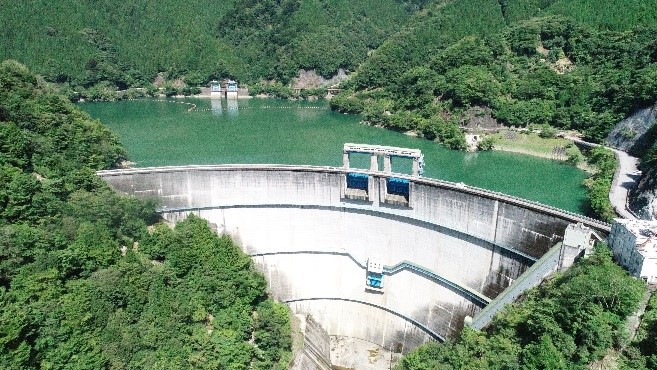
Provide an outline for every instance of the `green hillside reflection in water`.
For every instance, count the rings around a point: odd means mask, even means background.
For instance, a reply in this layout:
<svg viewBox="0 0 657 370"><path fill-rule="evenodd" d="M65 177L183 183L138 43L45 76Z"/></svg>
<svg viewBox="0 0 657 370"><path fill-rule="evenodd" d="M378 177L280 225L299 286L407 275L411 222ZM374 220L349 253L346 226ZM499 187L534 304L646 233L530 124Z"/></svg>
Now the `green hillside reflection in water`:
<svg viewBox="0 0 657 370"><path fill-rule="evenodd" d="M382 129L359 124L359 117L339 114L329 110L326 101L297 102L268 99L253 99L234 101L214 101L199 99L187 99L174 101L140 100L103 103L81 103L81 108L110 127L121 139L130 159L139 167L198 164L297 164L331 166L341 166L343 143L350 142L417 148L424 152L426 164L424 176L471 185L521 197L582 214L586 194L582 182L586 175L583 171L556 161L511 153L497 152L467 153L449 150L429 141ZM410 162L393 159L393 168L399 172L410 173ZM368 168L369 158L356 156L352 160L353 167ZM197 111L187 112L190 106L179 102L197 104Z"/></svg>

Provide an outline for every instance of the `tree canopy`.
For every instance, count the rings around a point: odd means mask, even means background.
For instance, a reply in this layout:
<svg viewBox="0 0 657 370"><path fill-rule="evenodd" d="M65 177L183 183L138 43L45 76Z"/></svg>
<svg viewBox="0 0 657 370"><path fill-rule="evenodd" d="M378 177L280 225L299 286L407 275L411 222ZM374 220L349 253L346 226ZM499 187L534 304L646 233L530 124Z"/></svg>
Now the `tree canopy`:
<svg viewBox="0 0 657 370"><path fill-rule="evenodd" d="M482 332L466 327L456 341L443 344L432 343L420 347L403 358L397 366L397 370L465 369L587 369L590 362L602 358L610 348L620 349L628 344L625 320L637 308L645 290L643 282L630 276L619 266L612 261L611 254L607 246L599 246L595 254L577 263L564 273L544 282L538 287L528 292L522 301L508 306L496 316L490 326Z"/></svg>
<svg viewBox="0 0 657 370"><path fill-rule="evenodd" d="M0 184L0 289L0 367L4 369L59 368L94 369L106 368L125 369L285 369L290 358L291 342L288 308L267 298L265 278L255 270L251 261L230 238L217 236L204 220L191 216L172 229L161 223L148 232L147 227L156 221L154 202L118 196L94 172L115 166L124 158L124 152L113 134L61 96L49 91L23 66L12 60L0 64Z"/></svg>
<svg viewBox="0 0 657 370"><path fill-rule="evenodd" d="M427 1L423 0L364 0L356 2L344 0L321 1L317 0L271 0L263 1L243 0L217 1L205 0L190 2L163 0L156 3L142 0L118 4L114 1L100 0L91 2L64 0L54 3L43 0L24 2L13 0L3 3L3 11L0 15L0 60L11 58L20 61L52 81L67 84L79 91L107 81L119 89L151 83L160 72L170 79L181 78L192 84L206 82L214 78L234 77L244 82L256 82L263 78L286 82L301 69L315 69L323 76L335 75L339 68L354 70L367 56L368 51L378 46Z"/></svg>
<svg viewBox="0 0 657 370"><path fill-rule="evenodd" d="M363 110L381 100L387 101L386 111L394 114L406 111L416 118L404 127L422 133L420 121L438 115L451 118L444 124L457 125L466 118L471 107L488 107L498 122L508 126L523 127L534 124L579 130L591 141L600 142L619 121L637 110L653 104L657 99L657 93L651 81L657 61L656 27L651 22L604 27L581 14L592 11L580 1L568 2L582 6L573 12L565 12L563 2L546 3L547 8L541 11L528 7L523 16L516 14L513 22L508 22L510 3L500 11L496 1L455 2L440 5L432 12L426 12L410 21L409 25L385 41L360 67L335 105L338 111L354 111L349 98L360 100ZM468 22L458 23L467 15L473 14ZM617 7L632 1L618 1Z"/></svg>

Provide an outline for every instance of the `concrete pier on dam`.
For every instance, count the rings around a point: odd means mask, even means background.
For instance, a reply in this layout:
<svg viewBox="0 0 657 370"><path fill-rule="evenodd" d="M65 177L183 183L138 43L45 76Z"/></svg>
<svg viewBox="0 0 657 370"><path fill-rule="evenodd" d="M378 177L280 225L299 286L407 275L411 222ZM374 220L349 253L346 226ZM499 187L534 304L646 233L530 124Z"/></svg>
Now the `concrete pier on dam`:
<svg viewBox="0 0 657 370"><path fill-rule="evenodd" d="M162 217L174 223L193 213L216 225L219 231L232 235L268 278L270 291L277 298L288 303L295 313L310 314L331 335L362 339L395 351L406 352L427 341L454 337L462 328L465 316L474 316L562 238L568 224L580 222L597 231L608 233L609 224L532 202L460 184L380 171L328 167L269 165L221 165L148 168L100 171L99 175L115 190L139 197L155 197L160 200ZM372 261L380 261L380 286L370 285L369 267ZM391 192L394 181L405 181L407 193ZM357 176L364 181L358 189L350 188L349 176Z"/></svg>

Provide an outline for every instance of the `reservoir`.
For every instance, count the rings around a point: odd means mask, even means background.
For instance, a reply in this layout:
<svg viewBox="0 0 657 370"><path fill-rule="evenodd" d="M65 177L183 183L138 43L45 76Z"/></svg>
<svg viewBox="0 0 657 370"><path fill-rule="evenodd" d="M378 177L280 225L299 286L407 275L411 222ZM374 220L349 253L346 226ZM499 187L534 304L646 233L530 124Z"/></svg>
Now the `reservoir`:
<svg viewBox="0 0 657 370"><path fill-rule="evenodd" d="M422 149L426 163L424 176L465 184L501 192L582 214L586 194L582 182L587 177L583 171L556 161L524 155L496 151L472 153L449 150L436 143L387 130L360 124L360 117L330 112L327 101L285 101L272 99L224 100L191 99L166 101L145 99L119 102L83 103L78 105L93 117L99 119L116 133L127 150L129 160L139 167L204 164L291 164L329 166L342 166L342 144L351 142ZM410 162L393 159L393 170L410 174ZM369 168L369 157L352 156L352 167Z"/></svg>

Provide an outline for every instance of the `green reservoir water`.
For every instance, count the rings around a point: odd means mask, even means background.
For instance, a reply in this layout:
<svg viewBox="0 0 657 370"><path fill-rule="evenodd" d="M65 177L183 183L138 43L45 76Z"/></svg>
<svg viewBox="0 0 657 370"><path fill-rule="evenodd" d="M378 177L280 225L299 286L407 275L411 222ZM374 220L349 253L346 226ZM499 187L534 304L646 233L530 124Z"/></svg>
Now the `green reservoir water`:
<svg viewBox="0 0 657 370"><path fill-rule="evenodd" d="M586 173L573 167L551 160L503 152L467 153L449 150L429 141L358 123L360 117L338 114L329 110L326 102L293 102L268 99L254 99L234 101L214 101L188 98L185 102L197 104L197 111L188 112L189 105L174 101L139 100L103 103L81 103L81 108L110 127L121 139L128 152L129 159L139 167L198 164L298 164L332 166L342 166L342 145L347 142L395 146L422 149L426 163L424 176L472 185L513 195L572 211L581 213L585 196L585 188L581 185ZM410 162L393 159L393 170L410 174ZM363 168L369 167L369 157L352 156L352 166Z"/></svg>

